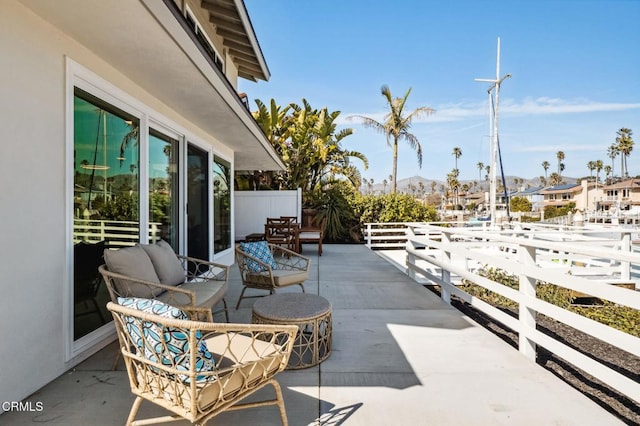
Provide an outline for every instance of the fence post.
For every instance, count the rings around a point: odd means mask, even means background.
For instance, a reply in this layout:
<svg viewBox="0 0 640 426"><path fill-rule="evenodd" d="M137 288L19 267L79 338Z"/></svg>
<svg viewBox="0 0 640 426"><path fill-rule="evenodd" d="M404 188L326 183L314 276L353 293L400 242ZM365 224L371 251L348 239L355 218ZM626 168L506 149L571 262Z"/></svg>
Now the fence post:
<svg viewBox="0 0 640 426"><path fill-rule="evenodd" d="M536 330L536 311L528 307L525 300L530 297L535 299L536 295L536 280L523 273L519 275L519 291L521 296L518 302L519 308L519 320L521 324L521 331L519 335L519 351L528 358L535 362L536 356L536 343L528 337ZM520 245L518 249L520 261L523 265L536 265L536 247Z"/></svg>
<svg viewBox="0 0 640 426"><path fill-rule="evenodd" d="M631 237L630 232L622 232L621 235L621 246L620 250L624 253L631 253ZM620 266L621 270L620 271L620 276L621 280L626 281L630 281L630 262L626 261L621 261Z"/></svg>
<svg viewBox="0 0 640 426"><path fill-rule="evenodd" d="M415 245L412 239L415 235L415 233L411 227L407 225L406 233L407 239L405 245L405 250L407 253L407 257L406 261L407 265L407 274L412 280L417 281L415 269L411 267L416 265L416 258L414 254L409 250L410 248L415 249Z"/></svg>
<svg viewBox="0 0 640 426"><path fill-rule="evenodd" d="M371 249L371 233L372 235L371 228L371 223L367 223L366 226L366 235L367 233L366 239L367 243L366 244L369 249Z"/></svg>
<svg viewBox="0 0 640 426"><path fill-rule="evenodd" d="M441 276L443 283L441 287L441 297L444 302L451 305L451 294L450 290L448 286L451 285L451 274L449 270L443 267L441 271ZM451 263L451 253L448 249L451 242L451 239L449 234L443 231L442 236L443 247L442 254L444 259L443 260L447 262L448 267Z"/></svg>

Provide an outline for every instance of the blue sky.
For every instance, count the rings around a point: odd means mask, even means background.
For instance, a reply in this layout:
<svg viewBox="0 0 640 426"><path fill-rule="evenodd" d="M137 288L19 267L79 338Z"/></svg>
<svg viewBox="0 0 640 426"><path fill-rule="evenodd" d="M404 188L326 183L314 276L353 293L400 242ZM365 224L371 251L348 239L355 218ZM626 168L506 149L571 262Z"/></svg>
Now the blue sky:
<svg viewBox="0 0 640 426"><path fill-rule="evenodd" d="M541 162L551 162L550 174L557 166L556 152L562 150L566 155L564 176L577 177L589 175L586 162L599 159L611 165L606 153L621 126L633 129L636 144L628 162L630 175L640 175L640 0L423 1L344 1L244 0L271 73L269 82L240 81L240 89L252 98L268 102L272 98L282 105L307 99L313 107L341 111L341 127L352 127L356 132L344 140L344 147L362 152L368 157L371 166L361 174L379 183L391 174L392 152L383 136L345 118L354 113L382 120L386 105L379 88L386 83L394 96L402 96L410 86L409 111L423 105L437 109L434 115L414 123L413 132L419 139L424 155L422 170L418 168L415 154L404 141L399 148L398 179L417 175L442 181L455 165L453 147L463 150L458 163L461 179L478 179L477 162L489 163L489 127L487 83L474 82L474 78L495 78L497 37L501 39L501 75L512 74L502 85L500 95L500 138L505 174L529 178L545 175ZM614 173L620 174L620 157L614 161Z"/></svg>

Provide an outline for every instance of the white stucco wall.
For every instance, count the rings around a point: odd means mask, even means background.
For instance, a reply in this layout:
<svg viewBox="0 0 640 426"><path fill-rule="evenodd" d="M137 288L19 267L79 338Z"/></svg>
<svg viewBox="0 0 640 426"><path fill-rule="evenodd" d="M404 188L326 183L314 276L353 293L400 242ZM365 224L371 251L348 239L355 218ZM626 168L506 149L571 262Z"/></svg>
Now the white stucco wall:
<svg viewBox="0 0 640 426"><path fill-rule="evenodd" d="M69 219L66 215L65 110L65 56L69 57L133 97L188 130L228 159L233 160L233 150L214 139L146 92L97 56L21 5L11 0L0 1L0 110L2 114L0 129L0 296L0 322L3 326L3 338L0 347L0 401L17 401L31 394L88 355L90 351L66 363L66 354L64 298L70 284L68 277L72 248L68 241Z"/></svg>

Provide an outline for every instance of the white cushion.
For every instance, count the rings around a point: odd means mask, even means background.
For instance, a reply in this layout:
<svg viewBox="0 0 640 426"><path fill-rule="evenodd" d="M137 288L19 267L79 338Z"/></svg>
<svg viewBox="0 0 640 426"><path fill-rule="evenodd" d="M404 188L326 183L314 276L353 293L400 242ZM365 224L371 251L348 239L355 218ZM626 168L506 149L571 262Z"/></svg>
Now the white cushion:
<svg viewBox="0 0 640 426"><path fill-rule="evenodd" d="M300 240L318 240L322 237L321 236L319 231L314 232L312 231L303 231L305 232L300 232L299 237Z"/></svg>

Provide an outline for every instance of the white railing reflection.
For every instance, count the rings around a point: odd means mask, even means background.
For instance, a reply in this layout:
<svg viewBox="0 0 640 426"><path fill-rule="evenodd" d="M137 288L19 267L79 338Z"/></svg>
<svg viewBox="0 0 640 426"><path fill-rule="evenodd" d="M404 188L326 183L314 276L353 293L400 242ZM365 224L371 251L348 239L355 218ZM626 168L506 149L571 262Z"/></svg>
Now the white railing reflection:
<svg viewBox="0 0 640 426"><path fill-rule="evenodd" d="M135 221L92 220L78 219L74 219L73 232L74 240L74 244L82 241L89 242L107 241L109 247L121 247L132 246L139 242L140 238L139 231L139 223ZM155 242L161 239L161 223L151 222L149 225L149 242Z"/></svg>

